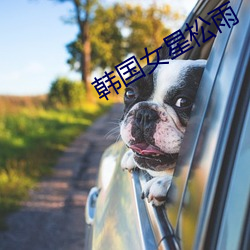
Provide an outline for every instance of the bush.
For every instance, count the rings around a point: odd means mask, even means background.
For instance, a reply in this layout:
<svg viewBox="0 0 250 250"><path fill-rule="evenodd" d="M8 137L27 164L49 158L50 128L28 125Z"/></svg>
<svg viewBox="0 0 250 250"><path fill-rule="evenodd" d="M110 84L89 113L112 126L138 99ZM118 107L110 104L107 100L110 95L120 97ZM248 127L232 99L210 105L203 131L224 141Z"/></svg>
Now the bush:
<svg viewBox="0 0 250 250"><path fill-rule="evenodd" d="M82 83L81 82L73 81L69 79L65 78L58 78L52 83L48 97L49 102L51 106L58 107L78 107L82 106L82 104L85 98L85 91Z"/></svg>

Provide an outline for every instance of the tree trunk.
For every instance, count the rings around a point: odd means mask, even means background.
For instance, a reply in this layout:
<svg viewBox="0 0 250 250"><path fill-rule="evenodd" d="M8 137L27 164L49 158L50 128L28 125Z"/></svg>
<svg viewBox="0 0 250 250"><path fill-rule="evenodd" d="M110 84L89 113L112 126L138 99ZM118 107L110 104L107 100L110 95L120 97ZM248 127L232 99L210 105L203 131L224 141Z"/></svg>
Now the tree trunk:
<svg viewBox="0 0 250 250"><path fill-rule="evenodd" d="M90 80L90 76L91 70L90 72L91 66L90 68L91 60L91 47L89 29L89 4L90 4L89 0L86 0L85 6L85 18L83 21L81 18L81 7L84 7L81 5L81 1L77 0L73 0L76 12L76 18L79 26L81 42L82 42L81 57L81 78L83 82L84 86L86 90L86 94L89 99L90 95L90 85L91 85Z"/></svg>
<svg viewBox="0 0 250 250"><path fill-rule="evenodd" d="M81 24L83 25L81 37L82 37L82 48L81 67L81 73L82 77L81 77L85 88L86 90L86 94L89 95L90 93L90 85L91 85L90 81L90 77L91 69L90 71L91 57L91 48L89 32L89 23L86 21L85 21Z"/></svg>

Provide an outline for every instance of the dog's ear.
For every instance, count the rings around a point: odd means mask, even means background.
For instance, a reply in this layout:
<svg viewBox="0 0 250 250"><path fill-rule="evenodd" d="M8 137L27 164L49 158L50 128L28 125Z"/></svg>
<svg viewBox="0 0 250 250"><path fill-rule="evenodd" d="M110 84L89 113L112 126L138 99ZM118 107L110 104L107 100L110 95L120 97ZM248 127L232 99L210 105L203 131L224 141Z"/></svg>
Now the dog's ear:
<svg viewBox="0 0 250 250"><path fill-rule="evenodd" d="M198 84L199 86L201 78L203 73L206 66L206 62L208 61L204 60L196 60L194 65L195 66L191 68L192 73L191 71L190 73L194 76L195 80L195 84Z"/></svg>

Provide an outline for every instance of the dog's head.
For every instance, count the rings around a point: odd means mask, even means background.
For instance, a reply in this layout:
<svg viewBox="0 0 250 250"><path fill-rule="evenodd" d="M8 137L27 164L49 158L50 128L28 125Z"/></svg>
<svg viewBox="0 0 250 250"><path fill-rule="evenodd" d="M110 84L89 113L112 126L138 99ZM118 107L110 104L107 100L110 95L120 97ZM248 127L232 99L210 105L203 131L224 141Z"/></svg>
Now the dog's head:
<svg viewBox="0 0 250 250"><path fill-rule="evenodd" d="M164 172L175 167L176 162L179 151L196 93L206 62L205 60L169 60L169 64L159 64L153 74L149 75L147 73L151 70L153 66L146 66L143 69L147 76L140 79L126 88L124 99L125 105L124 114L120 126L121 137L128 147L134 151L133 157L136 164L139 168L159 172Z"/></svg>

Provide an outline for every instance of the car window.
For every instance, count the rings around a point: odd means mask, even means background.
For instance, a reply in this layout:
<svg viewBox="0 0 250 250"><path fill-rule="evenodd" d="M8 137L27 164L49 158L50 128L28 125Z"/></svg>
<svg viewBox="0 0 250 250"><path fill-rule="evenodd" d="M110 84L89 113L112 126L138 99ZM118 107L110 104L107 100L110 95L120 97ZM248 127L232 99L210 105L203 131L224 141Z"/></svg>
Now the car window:
<svg viewBox="0 0 250 250"><path fill-rule="evenodd" d="M194 46L194 48L181 56L180 59L194 59L192 60L201 59L208 59L212 46L216 37L220 34L216 25L212 18L212 14L208 15L209 12L228 2L227 0L221 0L219 1L203 1L198 9L196 9L195 14L190 21L189 26L193 26L192 30L193 30L199 34L195 36L197 40L196 42L193 37L192 40L190 36L185 30L186 39L188 39L190 46ZM186 30L186 25L185 23L183 29ZM199 48L198 43L200 46Z"/></svg>
<svg viewBox="0 0 250 250"><path fill-rule="evenodd" d="M180 193L179 200L174 204L168 204L164 210L158 209L156 213L152 212L151 206L147 206L147 202L145 202L149 215L151 219L155 234L158 239L167 238L167 245L175 245L176 235L179 237L177 233L177 224L179 212L181 205L183 191L184 191L186 186L187 176L184 176L184 178L179 178L177 182ZM216 1L216 3L213 1L200 1L197 6L188 18L188 22L190 26L195 25L195 20L200 16L207 20L205 21L211 22L211 25L207 26L204 25L204 32L206 33L208 29L216 34L217 34L217 29L215 25L206 17L208 12L228 1ZM190 42L194 48L188 53L183 54L179 59L189 59L187 58L196 59L207 59L209 55L215 39L213 38L204 43L201 43L200 48L194 41ZM227 39L221 37L219 42L220 46L218 48L222 57L223 52ZM145 181L145 173L142 173L140 179L142 186ZM211 92L212 87L211 84L205 91L205 95ZM198 26L199 34L201 34L201 22L198 22ZM224 33L224 37L228 37L230 30ZM190 34L186 33L186 39L190 39L189 35ZM214 65L218 67L219 63L219 59ZM185 23L181 29L183 32L185 29ZM198 36L198 41L202 40L202 36ZM196 214L194 211L193 216L196 221ZM191 161L191 155L189 151L188 154L190 156L189 160ZM199 117L194 120L200 122ZM204 97L200 96L202 101L204 101ZM186 165L191 166L186 163L180 165ZM206 96L206 98L208 99L209 96ZM219 33L218 37L221 35ZM208 73L211 75L211 72ZM215 75L215 72L212 74ZM161 224L157 223L160 222Z"/></svg>
<svg viewBox="0 0 250 250"><path fill-rule="evenodd" d="M240 249L244 249L244 243L248 236L246 234L246 239L244 239L245 229L247 233L247 229L245 227L249 221L249 217L250 187L250 126L250 103L249 99L250 89L249 87L244 89L244 92L247 91L248 107L247 113L240 118L245 119L239 141L234 140L235 143L237 143L237 150L232 168L232 171L229 178L229 183L227 189L227 193L225 203L223 207L223 214L220 225L218 236L217 249ZM248 85L249 86L250 78L250 71L246 80ZM241 130L240 122L238 118L237 121L238 127L237 129ZM231 151L230 154L234 154ZM232 151L234 150L232 146Z"/></svg>
<svg viewBox="0 0 250 250"><path fill-rule="evenodd" d="M182 171L182 175L177 179L175 184L178 186L178 194L177 201L173 204L168 204L168 215L169 219L175 230L177 230L177 223L180 206L180 204L183 198L182 196L186 187L187 179L188 181L189 167L191 166L195 148L196 140L199 134L199 130L202 124L202 122L211 91L212 91L212 79L214 79L218 67L225 48L230 31L229 29L224 31L223 34L217 34L215 28L213 28L213 32L217 35L216 39L212 39L207 42L203 44L205 46L198 47L198 45L193 44L194 48L193 51L195 52L190 52L188 55L184 54L185 57L182 59L188 59L188 56L192 56L192 59L200 59L194 56L205 55L207 56L203 59L208 59L209 53L212 49L213 43L216 40L216 45L217 51L214 50L214 52L209 58L212 63L208 64L203 74L204 84L201 83L197 95L195 105L199 107L199 109L192 113L185 135L180 154L178 165L176 171L176 176L178 176L180 171ZM208 12L219 6L227 1L221 1L218 3L208 1L198 6L201 7L196 10L195 15L192 19L193 25L195 19L199 16L206 16ZM186 170L185 175L182 170L183 168L188 170ZM208 26L209 31L211 26Z"/></svg>
<svg viewBox="0 0 250 250"><path fill-rule="evenodd" d="M207 14L208 13L224 3L228 2L228 0L209 1L200 0L196 5L193 10L188 17L181 28L180 28L185 37L188 42L185 44L190 44L190 47L194 47L194 48L178 56L178 59L207 59L209 55L216 36L218 30L215 24L212 19L212 16ZM171 58L169 49L164 42L161 49L160 54L161 59ZM190 37L190 33L187 29L187 24L198 35L195 35L196 40ZM221 22L217 20L218 24Z"/></svg>

